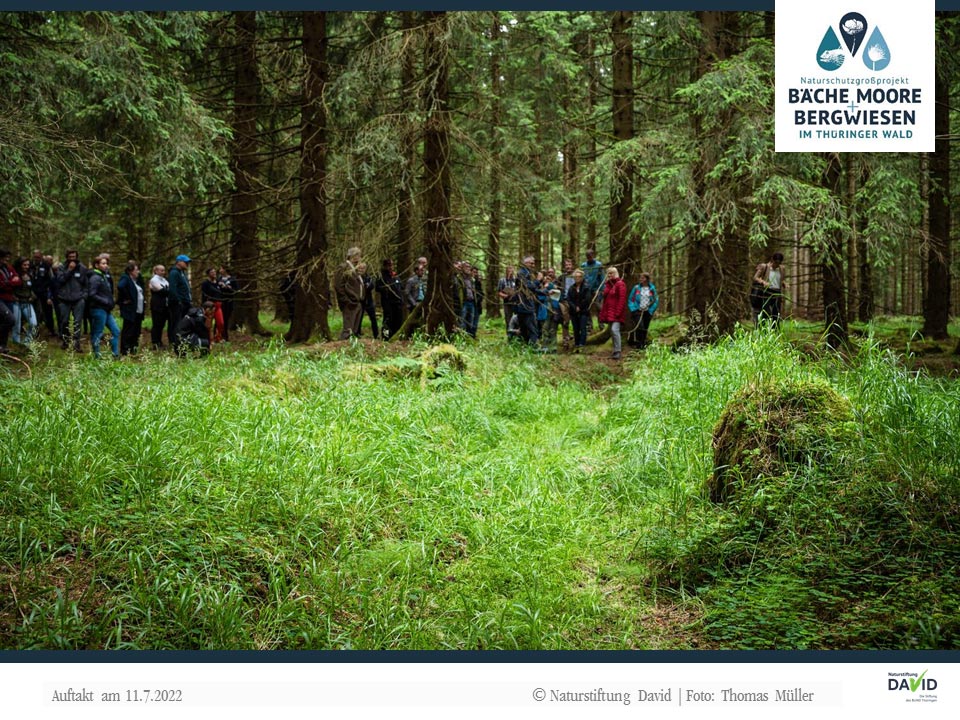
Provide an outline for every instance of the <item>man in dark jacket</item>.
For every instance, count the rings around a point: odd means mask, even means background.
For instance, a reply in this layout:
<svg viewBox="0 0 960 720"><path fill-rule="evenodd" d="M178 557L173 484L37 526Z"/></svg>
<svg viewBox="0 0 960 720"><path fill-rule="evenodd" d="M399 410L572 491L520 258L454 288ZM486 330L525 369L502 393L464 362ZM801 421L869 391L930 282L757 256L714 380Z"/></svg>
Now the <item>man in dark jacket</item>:
<svg viewBox="0 0 960 720"><path fill-rule="evenodd" d="M376 283L376 289L380 296L380 300L383 311L383 322L384 326L382 332L383 339L388 339L397 333L403 325L403 293L404 289L402 281L394 271L393 261L389 259L383 259L381 273Z"/></svg>
<svg viewBox="0 0 960 720"><path fill-rule="evenodd" d="M94 268L90 276L88 297L91 311L91 347L93 354L96 358L100 358L100 340L103 335L105 327L110 330L111 334L110 344L112 353L115 358L119 358L119 346L120 330L113 316L112 311L115 305L113 279L109 272L109 260L101 255L97 260Z"/></svg>
<svg viewBox="0 0 960 720"><path fill-rule="evenodd" d="M180 320L192 306L192 295L187 274L188 265L191 261L189 256L182 254L177 256L174 267L170 271L168 276L169 286L168 306L169 314L169 330L173 336L178 330ZM175 344L175 337L170 337L170 341Z"/></svg>
<svg viewBox="0 0 960 720"><path fill-rule="evenodd" d="M203 356L208 354L210 349L210 330L214 320L215 307L212 302L208 301L203 303L202 307L189 309L178 323L176 333L175 348L178 355L182 357L192 350Z"/></svg>
<svg viewBox="0 0 960 720"><path fill-rule="evenodd" d="M537 322L537 292L540 288L540 284L533 271L536 262L532 256L526 256L517 274L514 312L518 317L521 335L525 342L534 346L539 342L539 328Z"/></svg>
<svg viewBox="0 0 960 720"><path fill-rule="evenodd" d="M62 348L66 349L72 341L74 351L80 352L80 341L85 305L88 294L88 270L79 260L79 252L75 249L66 250L64 264L56 276L57 294L59 305L59 316Z"/></svg>
<svg viewBox="0 0 960 720"><path fill-rule="evenodd" d="M51 298L51 288L53 277L52 264L46 260L41 250L37 249L34 253L31 263L34 273L33 281L34 291L36 297L35 306L38 323L43 321L51 337L55 336L54 310Z"/></svg>

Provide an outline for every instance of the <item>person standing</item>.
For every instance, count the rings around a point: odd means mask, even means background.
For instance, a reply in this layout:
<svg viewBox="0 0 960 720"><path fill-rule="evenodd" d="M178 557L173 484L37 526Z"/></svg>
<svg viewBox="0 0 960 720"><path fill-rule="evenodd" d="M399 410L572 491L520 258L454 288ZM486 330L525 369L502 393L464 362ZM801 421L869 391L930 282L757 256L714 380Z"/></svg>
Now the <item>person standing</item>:
<svg viewBox="0 0 960 720"><path fill-rule="evenodd" d="M164 325L169 321L169 309L168 305L169 293L169 282L166 277L166 270L164 266L158 264L153 267L153 275L148 283L151 294L150 304L152 325L151 330L151 340L152 346L156 351L163 348L162 338ZM173 333L168 327L168 336L172 338Z"/></svg>
<svg viewBox="0 0 960 720"><path fill-rule="evenodd" d="M581 352L581 348L585 347L588 329L590 324L590 309L593 295L585 281L585 275L582 270L578 269L572 273L573 283L567 291L566 298L569 310L571 323L573 327L574 345L574 352Z"/></svg>
<svg viewBox="0 0 960 720"><path fill-rule="evenodd" d="M66 350L72 341L74 351L79 353L82 325L89 284L87 268L79 261L79 252L73 248L66 251L64 265L56 276L57 294L59 305L59 317L61 336L61 347Z"/></svg>
<svg viewBox="0 0 960 720"><path fill-rule="evenodd" d="M168 335L172 345L175 341L175 337L180 320L192 306L192 295L187 272L191 258L184 254L176 256L175 265L169 272L168 321Z"/></svg>
<svg viewBox="0 0 960 720"><path fill-rule="evenodd" d="M0 353L8 353L7 341L11 330L14 326L14 313L13 308L16 301L14 293L21 282L20 278L15 269L10 263L11 252L3 247L0 251Z"/></svg>
<svg viewBox="0 0 960 720"><path fill-rule="evenodd" d="M515 313L515 308L516 280L513 266L507 266L503 277L499 278L498 282L497 293L503 306L505 326L507 329L507 335L508 341L512 336L510 331L511 321Z"/></svg>
<svg viewBox="0 0 960 720"><path fill-rule="evenodd" d="M123 323L120 336L120 355L125 355L138 352L143 319L145 314L145 295L140 274L140 264L130 259L127 264L124 273L118 282L118 302Z"/></svg>
<svg viewBox="0 0 960 720"><path fill-rule="evenodd" d="M782 253L776 252L771 257L770 261L762 264L758 267L753 281L761 284L764 290L762 303L758 318L767 318L775 327L779 324L781 313L781 305L785 283L785 275L782 265L784 257Z"/></svg>
<svg viewBox="0 0 960 720"><path fill-rule="evenodd" d="M404 288L404 302L408 312L412 312L417 306L423 302L425 295L425 284L423 278L427 266L418 262L415 266L413 274L407 279Z"/></svg>
<svg viewBox="0 0 960 720"><path fill-rule="evenodd" d="M599 321L610 325L613 347L612 359L620 359L622 355L622 347L621 328L625 318L627 306L626 299L626 287L616 267L607 268L603 292L603 300L600 313Z"/></svg>
<svg viewBox="0 0 960 720"><path fill-rule="evenodd" d="M109 272L109 260L101 255L96 261L95 265L90 277L89 290L89 300L91 312L91 349L95 358L100 358L100 341L106 327L111 333L110 343L112 353L115 358L119 358L119 347L120 331L114 318L112 312L115 305L113 279Z"/></svg>
<svg viewBox="0 0 960 720"><path fill-rule="evenodd" d="M514 310L519 322L520 335L526 343L535 347L539 341L539 327L537 321L537 312L538 308L537 295L540 288L540 284L534 273L535 259L528 254L523 260L517 275L515 302L516 302Z"/></svg>
<svg viewBox="0 0 960 720"><path fill-rule="evenodd" d="M402 328L403 320L404 288L400 279L394 270L394 265L392 259L383 259L380 275L376 283L376 289L380 297L380 301L383 312L383 323L382 338L387 340L395 335Z"/></svg>
<svg viewBox="0 0 960 720"><path fill-rule="evenodd" d="M222 296L223 334L223 342L229 342L229 333L234 306L234 299L239 287L237 280L231 274L227 266L221 265L218 272L218 283L220 287Z"/></svg>
<svg viewBox="0 0 960 720"><path fill-rule="evenodd" d="M223 295L221 286L218 282L217 272L213 267L206 269L206 278L201 285L201 302L205 302L209 301L213 303L215 308L214 315L213 342L218 343L223 341L223 334L224 318L222 310L222 301Z"/></svg>
<svg viewBox="0 0 960 720"><path fill-rule="evenodd" d="M33 276L33 289L36 297L35 304L36 315L38 324L42 321L46 327L51 338L56 335L54 321L54 315L53 302L51 298L52 270L52 264L46 260L41 250L34 250L31 266Z"/></svg>
<svg viewBox="0 0 960 720"><path fill-rule="evenodd" d="M38 325L34 305L36 297L31 262L28 258L18 258L14 264L14 268L21 280L19 286L15 287L13 292L15 301L13 306L14 322L12 334L13 343L29 345L35 337ZM22 329L26 324L26 332Z"/></svg>
<svg viewBox="0 0 960 720"><path fill-rule="evenodd" d="M367 267L366 263L362 262L357 265L357 271L361 278L363 286L363 292L361 321L365 313L370 319L373 339L379 338L379 330L375 299L374 294L375 282L371 275L367 272Z"/></svg>
<svg viewBox="0 0 960 720"><path fill-rule="evenodd" d="M592 294L592 300L591 309L593 313L598 313L601 307L603 295L601 292L601 288L604 278L603 263L596 258L596 252L593 248L586 250L586 261L580 264L585 276L585 281Z"/></svg>
<svg viewBox="0 0 960 720"><path fill-rule="evenodd" d="M647 338L650 321L659 304L658 293L649 273L643 272L640 276L640 281L631 291L628 301L628 307L631 313L632 323L632 328L628 336L628 340L632 346L638 349L643 349L647 344Z"/></svg>
<svg viewBox="0 0 960 720"><path fill-rule="evenodd" d="M359 247L350 247L347 252L345 261L336 268L334 286L337 299L343 318L343 325L340 336L341 340L359 336L363 309L363 281L357 270L357 266L361 260L362 254Z"/></svg>
<svg viewBox="0 0 960 720"><path fill-rule="evenodd" d="M463 261L460 265L460 286L462 294L460 309L460 325L472 338L476 339L478 328L478 316L476 292L473 277L472 268L469 262Z"/></svg>

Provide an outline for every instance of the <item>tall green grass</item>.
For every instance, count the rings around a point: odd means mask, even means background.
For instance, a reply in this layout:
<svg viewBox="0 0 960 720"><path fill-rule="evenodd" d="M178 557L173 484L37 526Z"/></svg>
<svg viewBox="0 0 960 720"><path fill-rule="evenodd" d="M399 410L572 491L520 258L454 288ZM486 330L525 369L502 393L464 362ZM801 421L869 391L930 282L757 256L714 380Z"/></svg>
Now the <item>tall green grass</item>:
<svg viewBox="0 0 960 720"><path fill-rule="evenodd" d="M957 644L958 592L955 529L960 461L950 439L960 437L960 396L956 384L906 373L889 353L869 344L851 364L810 360L776 336L751 333L679 355L655 348L619 376L589 356L535 357L492 338L463 347L468 370L433 379L367 379L350 369L375 362L358 343L329 354L270 345L257 352L225 352L197 362L149 354L133 363L71 361L35 367L32 380L0 377L7 429L0 473L0 581L14 591L0 599L0 646L27 648L385 648L948 647ZM784 378L825 380L852 401L863 436L837 452L837 466L797 468L782 492L721 507L709 503L704 487L712 468L711 432L729 398L746 383Z"/></svg>

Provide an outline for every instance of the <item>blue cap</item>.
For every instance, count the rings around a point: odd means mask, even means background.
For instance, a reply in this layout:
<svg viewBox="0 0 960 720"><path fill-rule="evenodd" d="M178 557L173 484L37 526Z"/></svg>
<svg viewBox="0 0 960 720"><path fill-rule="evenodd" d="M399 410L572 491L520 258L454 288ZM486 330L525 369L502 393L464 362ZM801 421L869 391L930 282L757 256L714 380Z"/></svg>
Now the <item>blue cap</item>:
<svg viewBox="0 0 960 720"><path fill-rule="evenodd" d="M191 263L191 258L185 254L181 254L176 257L176 261L178 262L182 261L187 263Z"/></svg>

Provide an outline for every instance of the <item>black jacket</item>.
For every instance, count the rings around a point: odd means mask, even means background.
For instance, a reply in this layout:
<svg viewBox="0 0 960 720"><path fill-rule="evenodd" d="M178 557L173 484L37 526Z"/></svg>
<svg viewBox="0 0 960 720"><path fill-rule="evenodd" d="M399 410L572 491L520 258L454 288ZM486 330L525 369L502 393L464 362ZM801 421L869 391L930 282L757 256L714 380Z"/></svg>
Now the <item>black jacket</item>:
<svg viewBox="0 0 960 720"><path fill-rule="evenodd" d="M83 264L78 262L73 271L67 270L66 263L56 277L57 295L58 300L62 302L73 303L81 300L85 300L88 296L88 270Z"/></svg>
<svg viewBox="0 0 960 720"><path fill-rule="evenodd" d="M100 309L108 312L112 310L115 305L113 283L112 276L95 270L91 273L89 281L88 294L91 309Z"/></svg>

